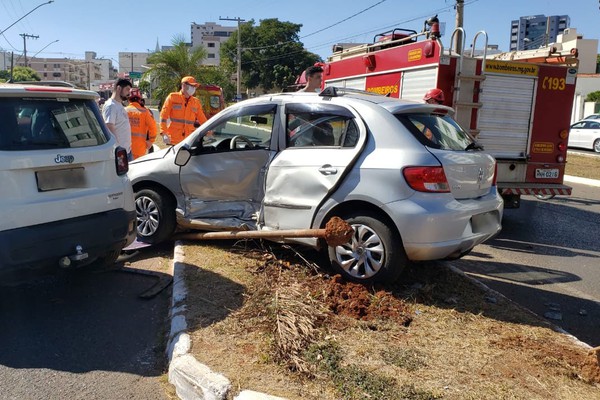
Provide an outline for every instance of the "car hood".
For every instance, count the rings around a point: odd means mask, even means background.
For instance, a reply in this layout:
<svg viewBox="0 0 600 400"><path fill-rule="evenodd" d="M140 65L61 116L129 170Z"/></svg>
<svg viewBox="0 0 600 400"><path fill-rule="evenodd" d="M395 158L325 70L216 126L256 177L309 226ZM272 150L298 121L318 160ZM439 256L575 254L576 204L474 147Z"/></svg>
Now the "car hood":
<svg viewBox="0 0 600 400"><path fill-rule="evenodd" d="M147 161L153 160L160 159L164 158L169 152L172 148L172 146L170 147L153 152L138 158L130 163L130 165L133 165Z"/></svg>

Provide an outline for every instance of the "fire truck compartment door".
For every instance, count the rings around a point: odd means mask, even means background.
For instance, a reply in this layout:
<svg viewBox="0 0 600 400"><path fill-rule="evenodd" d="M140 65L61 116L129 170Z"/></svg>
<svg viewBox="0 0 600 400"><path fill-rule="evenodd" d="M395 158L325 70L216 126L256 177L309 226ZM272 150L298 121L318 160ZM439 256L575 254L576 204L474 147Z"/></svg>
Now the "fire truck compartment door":
<svg viewBox="0 0 600 400"><path fill-rule="evenodd" d="M537 77L519 77L488 74L483 84L480 100L483 105L480 110L478 128L480 132L477 139L484 147L486 151L497 158L508 158L523 159L527 156L528 141L531 130L532 112L534 100L534 90Z"/></svg>
<svg viewBox="0 0 600 400"><path fill-rule="evenodd" d="M404 71L402 75L401 92L400 98L407 100L410 100L422 102L424 94L430 89L436 87L438 68L437 66L433 67L430 67Z"/></svg>

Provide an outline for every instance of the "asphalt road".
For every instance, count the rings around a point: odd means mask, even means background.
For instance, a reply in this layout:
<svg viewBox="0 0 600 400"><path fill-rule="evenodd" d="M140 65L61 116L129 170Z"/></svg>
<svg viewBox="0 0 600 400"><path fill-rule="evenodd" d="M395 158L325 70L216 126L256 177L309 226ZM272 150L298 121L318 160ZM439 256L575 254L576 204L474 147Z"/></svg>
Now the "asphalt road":
<svg viewBox="0 0 600 400"><path fill-rule="evenodd" d="M159 280L153 276L127 272L67 273L55 270L39 272L23 277L0 277L0 398L8 399L166 399L160 380L166 365L164 348L171 288L169 287L150 300L138 297Z"/></svg>
<svg viewBox="0 0 600 400"><path fill-rule="evenodd" d="M592 346L600 346L600 188L573 183L567 183L574 188L572 196L557 197L548 201L538 200L531 196L523 196L520 209L505 210L502 233L494 239L476 247L470 255L452 264L480 280L490 287L552 322Z"/></svg>

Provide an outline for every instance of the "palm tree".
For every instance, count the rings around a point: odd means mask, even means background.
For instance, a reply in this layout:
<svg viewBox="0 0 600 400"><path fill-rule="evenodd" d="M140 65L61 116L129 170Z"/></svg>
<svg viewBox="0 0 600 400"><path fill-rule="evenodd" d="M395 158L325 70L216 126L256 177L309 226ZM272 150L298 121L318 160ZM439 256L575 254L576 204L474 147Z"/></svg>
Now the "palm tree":
<svg viewBox="0 0 600 400"><path fill-rule="evenodd" d="M207 56L206 50L202 47L190 48L182 36L178 36L173 39L173 47L169 50L152 53L148 58L148 63L152 66L144 73L144 77L148 78L152 81L157 83L157 87L153 91L153 97L158 99L162 102L167 96L171 92L179 90L181 79L185 76L192 76L201 81L204 69L201 65L202 60Z"/></svg>

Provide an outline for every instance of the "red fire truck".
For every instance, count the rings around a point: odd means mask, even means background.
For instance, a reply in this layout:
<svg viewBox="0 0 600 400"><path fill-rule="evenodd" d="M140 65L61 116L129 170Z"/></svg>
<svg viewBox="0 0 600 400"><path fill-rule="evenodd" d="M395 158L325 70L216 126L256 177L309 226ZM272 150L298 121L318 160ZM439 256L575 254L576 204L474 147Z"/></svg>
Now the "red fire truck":
<svg viewBox="0 0 600 400"><path fill-rule="evenodd" d="M506 208L519 208L521 195L551 196L571 194L571 188L563 184L568 135L575 88L577 57L576 50L565 55L555 49L487 56L487 34L483 31L477 33L468 52L464 51L465 34L463 28L457 28L451 36L450 43L463 43L461 48L445 48L440 40L439 23L435 17L426 21L422 33L398 29L375 36L374 43L345 48L337 44L332 54L323 66L324 85L359 89L420 102L427 90L438 87L445 92L445 105L455 108L455 119L498 161L498 188L504 199ZM486 41L483 48L477 55L476 46L478 39Z"/></svg>

